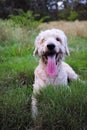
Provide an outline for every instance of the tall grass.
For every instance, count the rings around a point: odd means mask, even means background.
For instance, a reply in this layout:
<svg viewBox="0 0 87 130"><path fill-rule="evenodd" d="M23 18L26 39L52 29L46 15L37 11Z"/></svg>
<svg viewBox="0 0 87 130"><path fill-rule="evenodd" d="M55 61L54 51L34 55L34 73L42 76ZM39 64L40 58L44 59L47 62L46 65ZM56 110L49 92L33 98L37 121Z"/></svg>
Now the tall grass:
<svg viewBox="0 0 87 130"><path fill-rule="evenodd" d="M0 96L0 120L1 118L0 123L0 129L3 130L10 130L8 129L15 130L25 130L29 128L30 128L30 127L32 123L31 112L30 113L31 109L30 105L31 101L31 88L27 88L26 85L24 88L20 88L17 86L14 87L13 84L5 93L1 93Z"/></svg>
<svg viewBox="0 0 87 130"><path fill-rule="evenodd" d="M86 130L87 128L87 94L87 85L85 84L83 84L75 82L70 85L70 89L65 86L65 87L63 86L59 87L57 86L53 88L53 86L49 86L41 91L40 92L37 96L38 104L38 115L37 119L39 123L39 126L43 127L40 129L51 130Z"/></svg>
<svg viewBox="0 0 87 130"><path fill-rule="evenodd" d="M29 45L32 41L32 37L31 39L32 35L36 35L34 34L38 31L34 30L33 31L27 28L23 28L19 25L17 25L13 22L15 21L9 20L4 20L6 21L0 20L0 44L4 45L5 44L10 45L8 44L16 43L20 43L18 44L22 43L23 45L28 44Z"/></svg>
<svg viewBox="0 0 87 130"><path fill-rule="evenodd" d="M31 67L33 62L34 65L34 62L35 58L31 56L33 56L34 45L33 47L34 39L34 38L37 33L38 29L36 31L36 28L33 32L26 28L22 28L20 25L16 25L12 20L4 20L6 21L0 20L0 64L0 83L1 87L3 85L8 86L10 81L13 79L14 80L19 79L24 81L21 82L27 82L27 84L31 82L32 84L33 82L33 75L34 67L36 66ZM28 78L31 74L31 78L32 77L30 81L28 80L25 79ZM27 76L22 76L25 75ZM25 77L27 78L24 78Z"/></svg>
<svg viewBox="0 0 87 130"><path fill-rule="evenodd" d="M0 130L10 130L8 129L17 130L25 130L30 128L32 124L31 113L31 102L32 86L34 78L34 74L33 73L35 66L35 61L34 63L35 58L33 56L33 51L34 47L33 45L35 36L37 33L38 29L35 29L33 32L26 28L21 27L20 25L16 25L12 20L4 20L6 21L0 20ZM33 67L32 65L33 63Z"/></svg>
<svg viewBox="0 0 87 130"><path fill-rule="evenodd" d="M39 26L41 30L42 29L57 28L63 30L66 34L67 35L77 36L85 38L87 38L87 22L86 21L82 21L81 23L81 21L69 22L64 21L61 21L57 22L51 22L42 24Z"/></svg>

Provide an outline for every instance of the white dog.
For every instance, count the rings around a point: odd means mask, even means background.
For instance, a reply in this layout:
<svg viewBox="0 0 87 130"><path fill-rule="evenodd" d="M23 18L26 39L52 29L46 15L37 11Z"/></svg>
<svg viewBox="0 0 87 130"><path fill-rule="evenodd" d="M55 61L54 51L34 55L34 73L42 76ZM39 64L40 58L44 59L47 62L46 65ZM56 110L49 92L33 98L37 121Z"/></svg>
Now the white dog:
<svg viewBox="0 0 87 130"><path fill-rule="evenodd" d="M52 85L67 85L68 83L68 81L77 79L78 77L78 76L74 71L67 63L63 62L63 60L65 55L69 55L69 52L67 44L67 37L65 35L63 31L56 29L52 29L50 30L42 31L37 37L35 41L35 49L34 54L40 57L40 59L39 64L35 70L35 79L33 87L33 94L35 94L38 93L41 88L46 87L46 86L51 84ZM34 95L32 97L32 113L34 118L35 118L37 113L37 109L36 104L37 106L37 101Z"/></svg>

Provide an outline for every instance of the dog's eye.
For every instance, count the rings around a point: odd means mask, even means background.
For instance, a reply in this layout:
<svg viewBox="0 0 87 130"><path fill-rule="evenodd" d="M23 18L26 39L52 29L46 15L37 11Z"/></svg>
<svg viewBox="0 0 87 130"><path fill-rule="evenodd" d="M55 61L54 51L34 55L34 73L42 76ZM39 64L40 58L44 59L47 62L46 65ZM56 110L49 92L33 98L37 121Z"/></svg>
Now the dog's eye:
<svg viewBox="0 0 87 130"><path fill-rule="evenodd" d="M40 45L41 44L45 41L45 39L41 39Z"/></svg>
<svg viewBox="0 0 87 130"><path fill-rule="evenodd" d="M61 41L58 37L55 39L61 43Z"/></svg>

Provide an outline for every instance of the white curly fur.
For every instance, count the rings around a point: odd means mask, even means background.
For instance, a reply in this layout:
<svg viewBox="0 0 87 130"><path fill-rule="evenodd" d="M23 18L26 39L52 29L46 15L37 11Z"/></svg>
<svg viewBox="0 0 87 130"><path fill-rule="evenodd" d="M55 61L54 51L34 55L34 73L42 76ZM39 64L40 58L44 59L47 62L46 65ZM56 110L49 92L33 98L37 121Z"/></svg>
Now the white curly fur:
<svg viewBox="0 0 87 130"><path fill-rule="evenodd" d="M54 86L55 85L67 85L68 83L68 79L71 80L75 80L79 77L78 76L74 71L68 64L63 61L65 55L69 55L69 52L67 44L67 38L64 33L63 31L56 29L49 29L51 30L42 31L37 37L35 41L35 49L34 54L40 57L40 59L39 64L35 70L35 79L33 87L33 94L35 94L38 93L41 88L45 87L50 84ZM55 45L55 52L58 53L57 62L57 75L50 77L48 74L47 76L46 69L46 62L47 62L45 58L44 60L43 54L48 51L47 45L49 45L47 44L51 43ZM34 95L32 97L32 113L34 118L36 117L37 113L37 101L34 96Z"/></svg>

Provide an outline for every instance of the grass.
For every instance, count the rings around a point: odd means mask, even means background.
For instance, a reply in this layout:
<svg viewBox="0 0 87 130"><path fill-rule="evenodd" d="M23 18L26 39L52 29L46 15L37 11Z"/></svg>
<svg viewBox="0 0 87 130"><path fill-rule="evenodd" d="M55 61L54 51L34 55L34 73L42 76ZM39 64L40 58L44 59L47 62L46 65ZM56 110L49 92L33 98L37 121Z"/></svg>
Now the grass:
<svg viewBox="0 0 87 130"><path fill-rule="evenodd" d="M60 87L56 86L54 89L52 86L47 86L49 87L44 89L37 95L38 103L38 112L39 110L38 119L39 125L42 126L42 129L51 130L82 130L87 129L87 95L87 85L84 85L78 82L74 82L70 85L70 89L64 87Z"/></svg>
<svg viewBox="0 0 87 130"><path fill-rule="evenodd" d="M0 41L0 129L3 130L7 130L11 129L20 130L30 128L31 124L32 124L31 113L31 100L32 86L34 78L34 74L33 73L35 66L35 59L36 58L32 57L34 48L33 44L34 42L34 38L36 34L36 32L35 32L31 35L30 36L28 30L26 31L25 29L18 27L14 27L14 25L8 21L0 21L0 25L2 28L1 32L0 33L1 34ZM26 37L27 34L27 39ZM3 31L3 35L2 33ZM25 34L26 32L26 36ZM32 65L33 63L33 67Z"/></svg>
<svg viewBox="0 0 87 130"><path fill-rule="evenodd" d="M0 108L0 112L1 116L0 117L1 119L0 126L2 130L16 129L19 130L24 129L29 126L30 128L31 124L31 115L30 111L31 111L30 105L31 95L31 90L32 92L31 88L27 88L26 86L22 88L20 88L16 85L13 89L13 86L12 86L6 90L7 91L3 93L3 92L1 93L0 98L1 101L0 106L1 106Z"/></svg>
<svg viewBox="0 0 87 130"><path fill-rule="evenodd" d="M38 33L38 29L34 29L33 32L25 28L20 27L19 25L15 25L15 27L13 21L4 21L0 20L0 130L27 130L31 128L31 127L36 129L37 128L39 129L37 125L35 126L34 127L33 123L31 116L31 105L32 86L34 79L34 70L38 63L35 57L33 57L34 43L35 38ZM79 30L80 23L82 28L82 29L86 31L87 30L83 29L87 27L87 22L82 22L76 21L75 23L63 22L55 22L55 25L59 25L59 29L61 25L61 29L65 30L65 33L68 34L68 42L70 50L70 56L65 58L66 62L69 63L80 76L81 79L85 81L84 83L74 82L73 82L69 84L71 91L57 86L55 89L51 86L49 86L38 94L37 96L38 102L39 114L37 120L39 126L41 126L40 130L75 130L86 130L87 128L87 122L86 124L87 116L87 76L87 37L85 32L80 29ZM40 29L43 25L44 30L48 25L49 27L50 28L55 27L53 21L52 23L46 24L46 27L44 24L40 25ZM71 25L76 26L77 24L79 32L80 33L77 33L77 29L74 27L72 31L70 31ZM77 23L79 23L79 27L78 25ZM68 26L69 28L66 27ZM73 31L74 33L71 32Z"/></svg>
<svg viewBox="0 0 87 130"><path fill-rule="evenodd" d="M69 22L63 21L55 22L57 21L42 24L38 27L41 29L45 29L54 28L62 29L67 35L77 36L85 38L87 38L87 21L81 21L83 22L76 20L78 21L73 22Z"/></svg>
<svg viewBox="0 0 87 130"><path fill-rule="evenodd" d="M76 37L69 37L69 41L70 55L69 57L66 57L66 62L68 62L75 70L79 74L81 79L86 80L87 80L87 59L86 61L87 53L87 43L86 45L87 39L86 38ZM75 61L74 59L75 57Z"/></svg>

